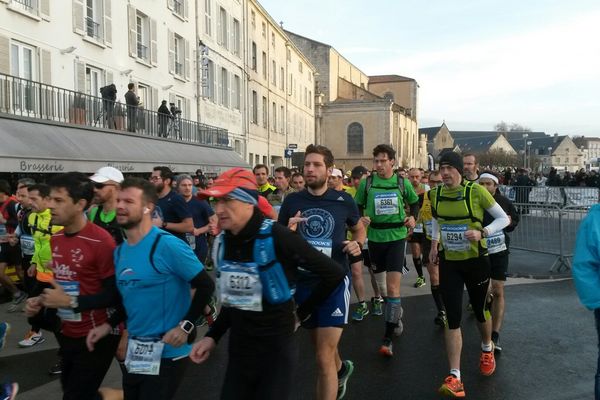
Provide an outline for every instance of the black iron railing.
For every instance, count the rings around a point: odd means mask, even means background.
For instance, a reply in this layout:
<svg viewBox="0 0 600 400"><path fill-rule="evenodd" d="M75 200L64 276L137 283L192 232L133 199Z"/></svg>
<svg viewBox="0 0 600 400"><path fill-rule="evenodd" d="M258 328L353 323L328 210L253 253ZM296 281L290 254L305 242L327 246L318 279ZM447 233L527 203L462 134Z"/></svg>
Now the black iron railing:
<svg viewBox="0 0 600 400"><path fill-rule="evenodd" d="M37 0L13 0L12 3L26 11L30 13L37 14L38 3Z"/></svg>
<svg viewBox="0 0 600 400"><path fill-rule="evenodd" d="M222 148L230 148L228 130L181 118L181 114L162 114L145 109L141 106L130 106L114 100L117 96L105 91L102 98L13 76L0 74L0 114L7 114L30 118L47 120L62 123L87 126L131 133L142 136L172 139L183 142L207 145Z"/></svg>

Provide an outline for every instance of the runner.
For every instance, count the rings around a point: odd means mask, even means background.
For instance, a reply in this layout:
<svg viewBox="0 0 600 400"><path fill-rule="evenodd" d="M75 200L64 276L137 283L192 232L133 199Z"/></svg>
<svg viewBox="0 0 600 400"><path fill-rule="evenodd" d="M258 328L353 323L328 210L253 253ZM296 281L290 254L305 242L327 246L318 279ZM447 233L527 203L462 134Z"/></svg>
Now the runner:
<svg viewBox="0 0 600 400"><path fill-rule="evenodd" d="M361 182L356 194L356 202L363 211L363 222L368 228L368 243L370 258L376 275L386 271L385 325L383 341L379 350L380 354L391 357L393 353L392 339L394 335L401 335L403 328L400 292L401 274L405 256L407 228L414 228L416 218L418 214L418 197L409 181L393 173L394 169L396 152L390 145L382 144L374 147L373 154L376 173ZM410 215L405 214L405 205L410 206Z"/></svg>
<svg viewBox="0 0 600 400"><path fill-rule="evenodd" d="M464 174L464 178L468 181L472 182L476 182L479 178L479 164L476 155L468 153L463 155Z"/></svg>
<svg viewBox="0 0 600 400"><path fill-rule="evenodd" d="M509 252L510 238L507 234L515 229L519 222L519 215L511 201L501 194L498 188L499 181L497 176L487 170L479 176L479 183L486 188L510 218L510 224L503 230L491 235L486 238L491 267L492 289L493 301L491 306L492 326L492 340L494 343L494 349L496 354L500 354L502 350L499 340L499 333L503 322L505 307L504 286L506 279L509 262ZM489 225L494 219L486 210L483 222L484 226Z"/></svg>
<svg viewBox="0 0 600 400"><path fill-rule="evenodd" d="M333 169L333 156L330 150L320 145L310 145L305 149L304 174L307 190L289 195L282 205L279 216L279 222L297 232L318 250L329 256L335 261L343 266L347 276L331 295L308 320L302 322L303 327L308 328L315 343L318 369L316 399L323 400L340 399L345 395L347 382L354 369L352 361L348 360L342 361L339 355L338 346L344 326L348 321L350 293L349 259L351 264L361 261L361 251L365 238L365 227L360 221L359 213L353 198L344 192L329 189L327 183ZM315 276L308 273L300 275L295 296L297 302L301 305L309 298L314 288ZM352 240L346 240L347 228L352 234Z"/></svg>
<svg viewBox="0 0 600 400"><path fill-rule="evenodd" d="M276 189L274 192L267 195L267 199L278 213L280 207L284 200L287 195L296 191L295 189L290 186L290 182L292 174L290 169L282 166L275 169L274 173L275 185Z"/></svg>
<svg viewBox="0 0 600 400"><path fill-rule="evenodd" d="M267 166L263 164L257 164L253 169L253 173L255 174L256 180L258 186L259 194L266 198L269 194L273 193L277 188L269 183L269 170Z"/></svg>
<svg viewBox="0 0 600 400"><path fill-rule="evenodd" d="M27 299L27 293L20 290L6 273L6 270L9 265L17 268L21 268L20 249L18 246L11 246L9 242L10 236L13 235L18 225L18 212L17 214L18 203L16 199L12 194L10 184L4 180L0 180L0 285L12 294L12 303L10 307L11 310L16 310L21 303Z"/></svg>
<svg viewBox="0 0 600 400"><path fill-rule="evenodd" d="M436 263L439 255L440 269L440 285L447 313L448 327L445 331L446 349L451 372L439 389L439 393L452 397L465 397L464 387L461 381L460 362L462 347L461 321L463 292L466 285L470 297L481 335L481 353L479 369L483 376L493 375L496 367L491 336L492 325L491 319L486 317L485 305L488 294L490 275L490 266L485 237L490 236L501 230L509 224L509 218L486 189L477 184L463 180L463 164L461 156L453 152L448 152L440 158L440 168L444 185L436 187L429 192L432 208L432 245L429 262ZM490 225L483 226L484 209L495 219Z"/></svg>
<svg viewBox="0 0 600 400"><path fill-rule="evenodd" d="M415 288L419 288L427 284L426 283L423 272L421 244L424 239L423 227L422 223L417 222L414 228L408 237L412 258L418 277L414 285ZM423 172L417 168L411 168L408 172L408 178L415 192L419 198L419 206L422 207L425 193L430 189L428 185L421 183L423 176Z"/></svg>
<svg viewBox="0 0 600 400"><path fill-rule="evenodd" d="M156 190L152 184L140 178L128 178L122 183L117 202L117 221L126 232L127 240L115 250L114 256L118 288L123 300L129 337L125 364L127 371L123 377L124 400L171 400L184 376L195 333L194 321L201 315L214 289L214 284L192 250L182 241L152 225L151 214L158 200ZM87 336L87 347L92 353L102 339L109 336L112 330L121 321L115 317L91 330ZM195 289L195 295L191 296L191 288ZM188 176L190 185L191 191L192 179Z"/></svg>
<svg viewBox="0 0 600 400"><path fill-rule="evenodd" d="M423 223L424 235L421 243L422 249L423 259L429 274L431 286L431 291L437 310L437 315L434 319L434 323L442 327L446 327L447 321L446 313L439 284L439 265L429 262L429 254L431 249L432 219L431 204L429 196L429 192L425 192L423 199L423 204L420 210L418 222ZM441 175L439 171L432 171L429 175L429 182L433 187L437 187L443 183Z"/></svg>
<svg viewBox="0 0 600 400"><path fill-rule="evenodd" d="M183 198L172 189L174 176L170 168L163 166L156 166L153 170L150 180L155 186L158 193L159 199L154 210L153 219L154 225L172 234L187 243L186 233L192 232L194 227L192 217Z"/></svg>
<svg viewBox="0 0 600 400"><path fill-rule="evenodd" d="M220 275L218 286L223 305L217 319L204 338L195 344L190 356L195 363L202 363L207 359L221 337L229 330L228 363L220 399L225 400L255 399L266 400L284 400L289 399L293 386L294 369L297 363L298 351L294 334L296 321L308 321L319 305L328 298L344 278L344 272L339 265L313 248L304 240L281 225L264 218L256 207L258 194L255 178L251 172L240 168L235 168L222 174L215 182L214 187L199 192L200 196L217 198L215 209L223 232L218 238L213 255ZM318 279L310 297L296 308L290 290L300 267L317 275ZM272 267L262 273L256 265L262 266L269 263Z"/></svg>
<svg viewBox="0 0 600 400"><path fill-rule="evenodd" d="M0 384L0 400L14 400L17 394L19 389L19 385L15 382L6 382ZM10 329L10 325L6 322L0 322L0 351L4 348L6 341L6 337Z"/></svg>
<svg viewBox="0 0 600 400"><path fill-rule="evenodd" d="M107 321L111 312L110 308L118 303L118 293L115 282L112 254L115 247L114 240L105 230L89 222L84 213L93 198L93 186L86 175L76 172L72 172L55 176L50 183L51 188L49 205L51 212L53 225L61 225L65 228L51 237L52 267L56 281L52 280L52 289L47 289L39 296L28 299L25 311L27 316L31 317L40 313L45 313L45 309L57 309L57 313L62 321L58 339L63 365L61 380L63 391L63 400L90 400L98 398L98 389L110 365L119 341L119 335L110 335L98 342L93 353L87 350L85 340L88 332L94 327Z"/></svg>
<svg viewBox="0 0 600 400"><path fill-rule="evenodd" d="M116 220L116 206L119 187L124 178L122 173L114 167L102 167L90 178L94 185L94 197L93 202L97 205L92 206L88 212L88 216L89 220L109 232L118 246L124 239L123 231L118 224Z"/></svg>
<svg viewBox="0 0 600 400"><path fill-rule="evenodd" d="M296 173L292 174L291 182L291 186L294 190L299 191L304 190L305 186L304 176L300 173L296 172Z"/></svg>
<svg viewBox="0 0 600 400"><path fill-rule="evenodd" d="M32 212L29 197L28 187L35 185L35 181L31 179L25 178L19 180L16 194L16 198L19 204L17 215L18 217L18 226L13 235L11 235L9 241L11 246L19 245L21 253L21 278L27 294L30 295L32 290L35 285L35 278L29 277L26 272L30 266L34 250L34 243L31 230L28 221L28 217ZM18 305L11 304L6 311L13 312L18 309Z"/></svg>

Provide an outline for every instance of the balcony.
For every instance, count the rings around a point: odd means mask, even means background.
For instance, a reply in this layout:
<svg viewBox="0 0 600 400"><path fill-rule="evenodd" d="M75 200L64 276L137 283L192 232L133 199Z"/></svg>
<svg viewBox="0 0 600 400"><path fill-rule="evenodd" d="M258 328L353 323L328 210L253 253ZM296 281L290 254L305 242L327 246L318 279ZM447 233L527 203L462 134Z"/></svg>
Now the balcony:
<svg viewBox="0 0 600 400"><path fill-rule="evenodd" d="M38 1L36 0L12 0L12 3L11 3L13 7L21 10L31 14L37 15L38 13Z"/></svg>
<svg viewBox="0 0 600 400"><path fill-rule="evenodd" d="M182 118L178 114L176 118L145 109L141 106L130 106L105 98L94 96L4 74L0 74L0 115L6 114L39 120L45 120L64 124L84 126L115 132L121 132L144 137L160 138L164 140L174 140L178 142L204 145L226 149L230 149L228 134L227 130L203 124ZM123 92L119 87L119 95Z"/></svg>

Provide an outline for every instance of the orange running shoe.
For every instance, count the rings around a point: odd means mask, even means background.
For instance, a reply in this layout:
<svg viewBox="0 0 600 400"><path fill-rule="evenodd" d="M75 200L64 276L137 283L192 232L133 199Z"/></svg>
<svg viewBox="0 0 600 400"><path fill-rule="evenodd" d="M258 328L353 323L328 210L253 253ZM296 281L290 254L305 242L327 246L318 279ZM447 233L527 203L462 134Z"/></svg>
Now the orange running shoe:
<svg viewBox="0 0 600 400"><path fill-rule="evenodd" d="M449 376L445 378L444 382L438 390L439 393L446 396L454 398L465 398L466 396L464 389L463 383L457 378L453 375L449 375Z"/></svg>
<svg viewBox="0 0 600 400"><path fill-rule="evenodd" d="M480 358L480 370L481 374L485 376L489 376L493 374L496 368L496 365L493 348L491 352L482 352Z"/></svg>

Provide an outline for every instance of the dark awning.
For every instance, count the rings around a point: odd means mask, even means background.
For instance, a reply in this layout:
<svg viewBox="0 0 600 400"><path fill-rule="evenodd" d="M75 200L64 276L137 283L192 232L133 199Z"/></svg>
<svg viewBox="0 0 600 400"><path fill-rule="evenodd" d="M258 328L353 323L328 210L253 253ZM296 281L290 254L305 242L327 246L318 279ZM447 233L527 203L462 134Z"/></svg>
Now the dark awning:
<svg viewBox="0 0 600 400"><path fill-rule="evenodd" d="M218 173L233 167L248 167L247 163L233 150L193 144L187 144L169 140L147 137L142 137L132 134L84 128L52 123L0 117L0 172L41 173L51 173L77 171L90 173L104 166L112 166L126 173L136 173L151 172L153 167L159 165L166 165L176 172L193 172L199 168L208 173Z"/></svg>

